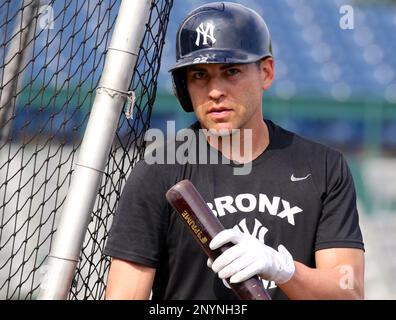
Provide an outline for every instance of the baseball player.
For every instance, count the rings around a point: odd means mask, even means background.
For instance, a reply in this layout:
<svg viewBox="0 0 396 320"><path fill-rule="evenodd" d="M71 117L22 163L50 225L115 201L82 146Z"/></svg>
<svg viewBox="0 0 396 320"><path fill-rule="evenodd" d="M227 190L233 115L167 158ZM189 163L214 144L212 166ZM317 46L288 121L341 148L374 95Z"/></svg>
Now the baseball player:
<svg viewBox="0 0 396 320"><path fill-rule="evenodd" d="M180 26L176 38L176 63L171 72L176 96L185 111L195 113L197 120L190 128L195 137L205 137L205 149L199 153L216 154L221 161L214 164L195 162L150 164L144 159L137 163L126 183L109 236L105 252L112 257L106 292L106 299L236 299L234 292L227 287L224 278L236 284L257 274L273 299L362 299L364 290L364 246L359 224L354 185L347 163L339 152L325 146L305 139L280 127L263 116L262 95L272 84L274 77L274 59L272 55L270 33L262 17L248 7L228 2L217 2L204 5L189 13ZM209 247L215 249L226 243L235 244L214 261L208 260L181 220L166 201L165 192L183 178L191 180L226 229L213 238ZM250 147L236 154L229 144L232 139L251 140ZM250 163L250 170L244 174L235 174L234 168ZM172 148L177 149L181 142L175 142ZM165 145L163 151L169 152L169 145Z"/></svg>

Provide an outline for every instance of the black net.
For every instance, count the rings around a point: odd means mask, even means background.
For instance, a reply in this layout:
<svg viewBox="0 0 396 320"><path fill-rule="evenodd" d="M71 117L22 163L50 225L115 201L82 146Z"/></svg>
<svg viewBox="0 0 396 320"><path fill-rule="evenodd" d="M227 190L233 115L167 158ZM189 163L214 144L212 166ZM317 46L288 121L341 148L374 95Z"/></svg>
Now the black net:
<svg viewBox="0 0 396 320"><path fill-rule="evenodd" d="M82 139L103 67L106 52L121 1L106 0L102 1L77 0L40 2L33 0L3 0L0 5L0 214L0 299L34 299L37 295L42 276L45 272L43 267L57 226L57 220L66 197L77 151ZM153 0L149 19L130 88L136 95L132 119L127 119L124 114L120 115L119 127L108 161L99 194L94 208L78 266L69 296L70 299L100 299L104 297L105 283L110 259L102 254L105 242L123 185L130 170L143 153L145 146L143 137L150 124L150 119L156 94L156 84L166 29L172 4L171 0Z"/></svg>

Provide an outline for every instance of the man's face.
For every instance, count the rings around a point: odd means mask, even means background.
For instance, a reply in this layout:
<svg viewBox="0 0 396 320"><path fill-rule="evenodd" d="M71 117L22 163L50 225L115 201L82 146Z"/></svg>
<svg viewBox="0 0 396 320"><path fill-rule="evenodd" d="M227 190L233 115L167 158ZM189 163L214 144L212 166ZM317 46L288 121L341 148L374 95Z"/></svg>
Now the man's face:
<svg viewBox="0 0 396 320"><path fill-rule="evenodd" d="M273 62L270 57L259 64L254 63L229 65L231 64L198 64L187 68L187 83L189 92L195 113L202 127L206 129L225 130L249 128L254 129L262 120L262 93L271 85L273 78Z"/></svg>

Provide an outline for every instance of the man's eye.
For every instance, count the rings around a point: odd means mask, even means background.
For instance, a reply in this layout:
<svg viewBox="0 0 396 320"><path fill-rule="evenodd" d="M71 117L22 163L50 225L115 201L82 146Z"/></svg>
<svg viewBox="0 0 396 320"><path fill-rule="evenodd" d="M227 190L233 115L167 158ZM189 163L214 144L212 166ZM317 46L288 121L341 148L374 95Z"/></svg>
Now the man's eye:
<svg viewBox="0 0 396 320"><path fill-rule="evenodd" d="M203 72L194 72L193 74L193 78L196 79L203 79L205 77L205 73Z"/></svg>
<svg viewBox="0 0 396 320"><path fill-rule="evenodd" d="M227 73L229 76L233 76L238 74L239 73L240 73L239 69L235 68L229 68L231 69L227 69Z"/></svg>

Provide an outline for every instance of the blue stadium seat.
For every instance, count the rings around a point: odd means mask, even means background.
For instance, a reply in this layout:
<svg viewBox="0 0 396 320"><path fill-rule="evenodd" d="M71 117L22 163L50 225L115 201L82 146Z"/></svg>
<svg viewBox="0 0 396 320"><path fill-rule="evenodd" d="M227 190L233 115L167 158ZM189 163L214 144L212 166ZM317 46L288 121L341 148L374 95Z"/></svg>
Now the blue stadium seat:
<svg viewBox="0 0 396 320"><path fill-rule="evenodd" d="M395 10L386 5L374 4L360 5L347 0L341 4L349 4L353 6L355 15L355 30L344 30L340 28L339 23L341 16L339 10L341 5L339 1L327 0L318 1L264 0L250 0L248 5L258 10L265 18L271 30L275 51L275 59L281 61L286 65L287 73L282 79L294 82L296 86L296 92L298 96L300 90L331 95L331 88L334 83L324 81L320 73L326 60L336 63L342 71L341 79L338 80L349 84L352 94L358 94L362 92L366 95L378 96L385 90L386 84L378 83L373 76L375 69L373 63L365 61L364 54L368 50L366 46L357 44L355 40L356 35L367 30L361 28L362 23L373 36L369 43L379 47L382 51L383 59L396 74L396 37ZM173 38L178 25L186 12L196 6L199 1L189 1L185 3L187 7L174 7L168 28L167 45L170 49L165 49L165 55L171 56L162 58L166 61L162 69L159 83L169 83L166 63L169 64L174 61L174 42ZM311 53L322 42L331 49L331 55L327 58L315 60ZM304 41L303 32L309 32L310 28L317 28L320 34L319 43ZM306 24L296 21L295 16L298 10L300 15L304 15L304 9L312 11L312 16L307 20Z"/></svg>

